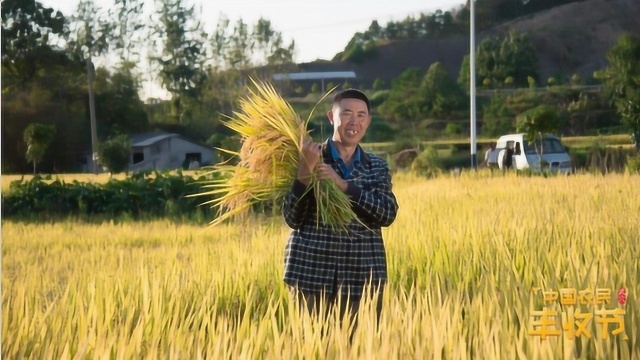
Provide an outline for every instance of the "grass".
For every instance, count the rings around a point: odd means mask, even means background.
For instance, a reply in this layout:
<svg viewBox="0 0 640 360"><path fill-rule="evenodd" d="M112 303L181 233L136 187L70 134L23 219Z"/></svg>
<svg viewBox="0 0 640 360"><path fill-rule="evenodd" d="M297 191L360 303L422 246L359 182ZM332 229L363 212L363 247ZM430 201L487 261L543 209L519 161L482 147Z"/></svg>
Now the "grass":
<svg viewBox="0 0 640 360"><path fill-rule="evenodd" d="M394 225L383 231L387 247L390 283L384 298L384 312L378 329L369 308L365 307L352 344L347 342L348 330L334 320L319 325L294 308L281 281L284 245L289 232L280 219L208 228L167 222L89 224L71 221L33 225L3 221L2 228L3 250L2 287L3 291L2 358L243 358L247 359L290 358L360 359L381 358L517 358L526 359L571 358L605 358L636 359L640 357L640 302L640 250L636 239L640 229L640 177L623 175L552 177L488 176L485 172L427 181L402 174L393 177L401 211ZM595 324L591 323L592 337L571 341L560 336L542 341L527 334L531 326L530 301L540 308L541 298L530 290L537 285L546 289L572 288L610 288L614 293L609 309L616 306L615 293L620 286L626 287L629 295L624 320L628 341L618 337L602 340Z"/></svg>

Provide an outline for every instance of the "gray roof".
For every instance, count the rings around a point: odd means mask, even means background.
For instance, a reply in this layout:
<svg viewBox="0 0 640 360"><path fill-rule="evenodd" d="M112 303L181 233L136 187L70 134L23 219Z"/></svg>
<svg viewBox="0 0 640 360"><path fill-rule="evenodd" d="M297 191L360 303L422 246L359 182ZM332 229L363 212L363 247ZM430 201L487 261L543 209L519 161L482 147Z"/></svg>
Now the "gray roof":
<svg viewBox="0 0 640 360"><path fill-rule="evenodd" d="M356 78L355 72L351 71L329 71L327 72L303 72L297 73L275 74L273 76L274 80L309 80L332 79Z"/></svg>
<svg viewBox="0 0 640 360"><path fill-rule="evenodd" d="M142 147L149 146L157 142L168 138L175 137L179 137L179 134L163 132L164 131L155 131L151 132L136 134L130 136L132 147Z"/></svg>

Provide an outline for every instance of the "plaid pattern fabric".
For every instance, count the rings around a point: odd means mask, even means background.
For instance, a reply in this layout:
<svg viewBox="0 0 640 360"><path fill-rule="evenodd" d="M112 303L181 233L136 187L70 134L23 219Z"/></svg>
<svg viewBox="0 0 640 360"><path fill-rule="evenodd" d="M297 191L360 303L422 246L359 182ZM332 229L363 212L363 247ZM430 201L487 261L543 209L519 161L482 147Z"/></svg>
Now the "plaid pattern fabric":
<svg viewBox="0 0 640 360"><path fill-rule="evenodd" d="M353 298L361 297L365 285L370 281L375 285L385 285L387 278L387 269L385 249L380 228L391 225L395 219L398 209L398 203L392 191L391 177L387 164L382 158L366 153L361 147L361 160L355 167L347 179L348 184L347 193L351 200L353 210L368 229L355 221L348 225L349 232L336 234L323 224L316 224L315 200L311 191L305 194L306 186L301 182L296 180L284 200L283 213L285 221L292 231L285 249L285 268L284 279L285 283L306 292L318 292L325 291L331 294L335 278L343 296L349 295ZM334 161L325 141L323 145L323 161L331 166L341 175L340 165Z"/></svg>

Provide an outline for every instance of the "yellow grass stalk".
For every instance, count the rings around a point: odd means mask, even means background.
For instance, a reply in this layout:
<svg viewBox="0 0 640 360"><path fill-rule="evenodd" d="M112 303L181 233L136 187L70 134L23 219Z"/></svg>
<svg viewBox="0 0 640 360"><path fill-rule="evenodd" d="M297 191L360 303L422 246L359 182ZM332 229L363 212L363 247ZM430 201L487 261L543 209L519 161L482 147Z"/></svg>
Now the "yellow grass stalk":
<svg viewBox="0 0 640 360"><path fill-rule="evenodd" d="M302 121L288 102L282 98L270 84L251 79L255 89L248 89L248 96L240 100L239 105L240 110L235 112L223 124L240 135L242 144L241 149L236 152L224 149L219 149L232 154L239 158L237 165L216 164L207 175L214 175L214 180L206 180L203 185L206 191L191 196L213 196L213 200L204 203L217 209L217 217L209 224L213 226L231 218L247 216L257 204L267 202L278 204L290 189L296 177L301 146L301 140L309 136L308 123L315 109L314 108L306 121ZM333 181L317 179L314 174L311 180L311 190L315 196L318 221L328 225L336 231L344 230L351 221L357 218L351 207L350 200L337 186ZM320 104L330 91L316 105Z"/></svg>

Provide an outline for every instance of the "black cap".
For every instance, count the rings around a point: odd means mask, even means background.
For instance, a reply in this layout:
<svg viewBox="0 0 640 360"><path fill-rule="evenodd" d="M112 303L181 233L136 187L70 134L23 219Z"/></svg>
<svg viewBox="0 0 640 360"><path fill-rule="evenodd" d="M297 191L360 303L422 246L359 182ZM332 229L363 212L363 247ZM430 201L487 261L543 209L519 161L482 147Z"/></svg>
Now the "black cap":
<svg viewBox="0 0 640 360"><path fill-rule="evenodd" d="M370 112L370 102L367 96L361 91L353 88L349 88L342 91L336 94L334 98L334 103L337 103L344 99L356 99L364 101L366 103L368 112Z"/></svg>

